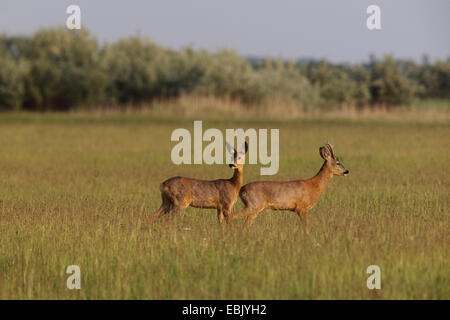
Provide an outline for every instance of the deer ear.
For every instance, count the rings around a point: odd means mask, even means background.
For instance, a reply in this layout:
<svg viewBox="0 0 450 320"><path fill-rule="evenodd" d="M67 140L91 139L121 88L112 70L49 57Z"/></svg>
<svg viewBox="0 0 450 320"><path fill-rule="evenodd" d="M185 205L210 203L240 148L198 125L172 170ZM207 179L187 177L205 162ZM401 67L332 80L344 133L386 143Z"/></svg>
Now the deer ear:
<svg viewBox="0 0 450 320"><path fill-rule="evenodd" d="M242 154L246 154L248 150L248 145L247 141L245 141L241 149L240 153Z"/></svg>
<svg viewBox="0 0 450 320"><path fill-rule="evenodd" d="M330 156L329 152L328 151L325 147L324 147L323 146L319 148L319 153L321 157L325 160L329 160L328 159Z"/></svg>
<svg viewBox="0 0 450 320"><path fill-rule="evenodd" d="M229 153L233 155L236 153L237 153L235 149L227 142L226 141L226 146Z"/></svg>

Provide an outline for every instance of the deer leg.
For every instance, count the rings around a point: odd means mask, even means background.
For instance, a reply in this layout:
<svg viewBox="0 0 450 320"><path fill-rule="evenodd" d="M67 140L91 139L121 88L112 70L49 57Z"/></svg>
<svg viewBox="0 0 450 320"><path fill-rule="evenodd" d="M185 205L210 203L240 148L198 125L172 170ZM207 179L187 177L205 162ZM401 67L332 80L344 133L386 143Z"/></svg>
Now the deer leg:
<svg viewBox="0 0 450 320"><path fill-rule="evenodd" d="M168 210L166 211L165 212L164 217L161 217L166 221L172 220L179 212L181 210L180 207L173 204L172 204Z"/></svg>
<svg viewBox="0 0 450 320"><path fill-rule="evenodd" d="M307 216L307 211L299 208L295 210L298 216L303 223L305 223L306 226L311 225L311 221L308 215Z"/></svg>
<svg viewBox="0 0 450 320"><path fill-rule="evenodd" d="M231 211L231 207L232 207L234 203L230 204L231 203L223 203L221 209L222 207L222 214L227 224L229 224L231 221L231 215L232 215Z"/></svg>
<svg viewBox="0 0 450 320"><path fill-rule="evenodd" d="M188 199L184 198L179 199L179 198L174 197L171 199L172 205L169 211L168 210L169 217L173 218L174 217L181 211L185 209L190 205L190 201Z"/></svg>
<svg viewBox="0 0 450 320"><path fill-rule="evenodd" d="M165 206L164 205L160 205L162 206L156 211L147 219L147 223L151 223L154 220L165 210Z"/></svg>
<svg viewBox="0 0 450 320"><path fill-rule="evenodd" d="M225 216L226 223L229 224L232 222L232 213L230 212L228 212Z"/></svg>
<svg viewBox="0 0 450 320"><path fill-rule="evenodd" d="M247 207L239 211L232 213L230 217L230 221L235 220L233 219L249 216L255 212L255 211L259 212L264 208L258 209L260 210L251 207Z"/></svg>
<svg viewBox="0 0 450 320"><path fill-rule="evenodd" d="M155 219L161 214L165 214L168 212L169 212L171 206L171 202L169 198L165 195L163 194L161 195L162 199L162 203L160 208L152 214L148 220L149 223L153 221Z"/></svg>
<svg viewBox="0 0 450 320"><path fill-rule="evenodd" d="M224 213L225 220L227 224L230 224L231 220L231 218L232 214L230 209L226 209L225 211L224 209L223 215Z"/></svg>
<svg viewBox="0 0 450 320"><path fill-rule="evenodd" d="M219 224L222 226L223 226L224 218L225 218L223 209L222 208L218 208L217 211Z"/></svg>
<svg viewBox="0 0 450 320"><path fill-rule="evenodd" d="M170 210L169 213L172 217L173 216L177 215L180 211L184 210L187 206L182 205L178 204L174 204Z"/></svg>
<svg viewBox="0 0 450 320"><path fill-rule="evenodd" d="M244 231L248 231L246 230L251 226L258 215L260 211L258 211L248 216L244 224Z"/></svg>

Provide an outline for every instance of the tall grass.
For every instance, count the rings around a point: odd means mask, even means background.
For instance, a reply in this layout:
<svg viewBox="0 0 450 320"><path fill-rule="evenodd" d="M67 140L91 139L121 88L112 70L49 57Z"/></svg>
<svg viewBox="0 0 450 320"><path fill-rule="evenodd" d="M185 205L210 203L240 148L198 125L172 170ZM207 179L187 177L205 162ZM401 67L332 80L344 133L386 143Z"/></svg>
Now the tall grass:
<svg viewBox="0 0 450 320"><path fill-rule="evenodd" d="M230 119L272 119L281 120L304 119L350 119L358 121L362 119L369 120L419 122L434 122L447 123L450 119L450 110L449 106L450 100L419 100L413 105L398 106L394 108L383 105L371 106L367 105L359 107L353 106L345 106L335 109L305 109L297 103L274 99L262 104L244 104L229 97L218 98L214 96L183 95L179 97L165 100L156 100L150 103L142 103L138 105L117 105L101 106L88 111L72 111L73 115L80 117L84 114L90 117L93 113L99 116L125 114L134 115L138 114L150 117L172 117L205 118L217 118L224 117ZM26 113L18 113L26 117Z"/></svg>
<svg viewBox="0 0 450 320"><path fill-rule="evenodd" d="M333 143L342 162L350 171L349 177L334 177L311 214L313 225L307 229L292 212L262 212L247 234L242 232L242 219L223 231L218 225L215 211L190 208L172 220L146 225L144 219L160 205L159 184L168 177L179 175L209 179L231 176L231 170L224 165L173 165L170 160L170 133L181 126L192 130L192 119L138 114L119 115L113 113L104 115L81 114L1 115L0 124L0 299L11 299L319 299L347 298L352 299L449 299L449 177L448 173L450 128L447 123L415 123L399 122L301 119L286 121L262 119L240 119L204 120L203 127L234 128L280 128L280 172L274 177L260 177L258 165L246 165L243 182L263 179L280 180L311 177L322 165L317 148L326 140ZM81 269L81 290L67 290L65 271L68 265L79 265ZM366 268L373 264L381 266L382 290L368 291ZM243 207L240 201L233 210Z"/></svg>

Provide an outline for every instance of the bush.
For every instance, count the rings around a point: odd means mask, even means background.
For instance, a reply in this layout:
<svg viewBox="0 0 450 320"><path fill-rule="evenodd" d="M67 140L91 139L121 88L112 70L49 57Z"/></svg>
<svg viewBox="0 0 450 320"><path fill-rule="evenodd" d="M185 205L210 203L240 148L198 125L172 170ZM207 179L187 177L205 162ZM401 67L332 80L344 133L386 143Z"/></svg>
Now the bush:
<svg viewBox="0 0 450 320"><path fill-rule="evenodd" d="M84 30L73 32L63 28L38 31L31 39L23 53L23 59L29 63L29 72L25 86L26 87L23 108L33 110L67 110L74 106L83 104L92 105L102 102L106 77L100 68L99 59L98 44L96 40L90 36L89 32Z"/></svg>
<svg viewBox="0 0 450 320"><path fill-rule="evenodd" d="M437 61L434 65L424 64L418 73L417 78L418 78L423 89L421 96L428 98L438 98L442 99L446 98L450 98L450 64L448 60L447 62L441 61Z"/></svg>
<svg viewBox="0 0 450 320"><path fill-rule="evenodd" d="M392 58L388 56L386 56L383 61L373 61L370 69L371 71L371 81L370 86L371 100L372 104L399 105L407 105L412 103L417 90L417 85L403 74L398 64L396 64Z"/></svg>
<svg viewBox="0 0 450 320"><path fill-rule="evenodd" d="M332 107L346 105L353 105L360 106L369 103L370 99L370 94L366 84L368 84L367 79L361 79L367 76L364 69L357 69L353 70L351 67L343 65L332 65L326 61L322 61L309 63L306 67L306 73L311 83L319 88L322 107Z"/></svg>
<svg viewBox="0 0 450 320"><path fill-rule="evenodd" d="M22 60L15 60L4 48L0 50L0 109L5 110L19 110L23 106L25 91L25 83L29 71L29 67L28 63Z"/></svg>
<svg viewBox="0 0 450 320"><path fill-rule="evenodd" d="M399 105L410 104L415 97L450 98L450 64L448 60L431 64L425 59L421 65L411 61L395 61L391 56L380 60L372 59L368 65L354 65L332 64L324 60L320 61L298 62L269 59L246 59L229 50L221 50L215 53L189 48L174 50L158 46L149 40L138 36L122 39L114 43L102 45L84 29L80 31L73 31L62 28L53 28L39 31L28 37L16 37L0 36L0 110L65 110L111 104L137 104L155 99L169 99L185 94L203 95L230 98L248 104L269 104L273 101L283 101L308 109L316 107L328 108L349 105L361 106L370 104Z"/></svg>

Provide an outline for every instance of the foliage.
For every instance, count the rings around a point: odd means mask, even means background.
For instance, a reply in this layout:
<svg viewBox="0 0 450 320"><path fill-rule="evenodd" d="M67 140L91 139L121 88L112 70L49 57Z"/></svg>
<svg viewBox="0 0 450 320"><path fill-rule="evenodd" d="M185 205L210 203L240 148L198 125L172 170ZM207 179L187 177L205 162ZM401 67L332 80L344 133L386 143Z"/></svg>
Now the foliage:
<svg viewBox="0 0 450 320"><path fill-rule="evenodd" d="M18 37L0 36L0 108L4 110L67 110L77 108L88 108L99 105L121 104L136 105L154 100L175 98L183 94L190 94L230 98L251 105L269 104L273 101L288 101L305 109L346 106L387 105L410 105L416 97L425 98L450 98L450 61L437 61L431 65L425 58L421 65L408 61L398 61L388 56L380 60L373 59L366 65L351 65L333 64L324 60L305 62L284 61L269 58L261 59L246 59L229 50L220 50L214 53L190 48L175 50L158 46L146 38L136 36L101 45L87 30L71 31L64 28L42 29L29 37Z"/></svg>

